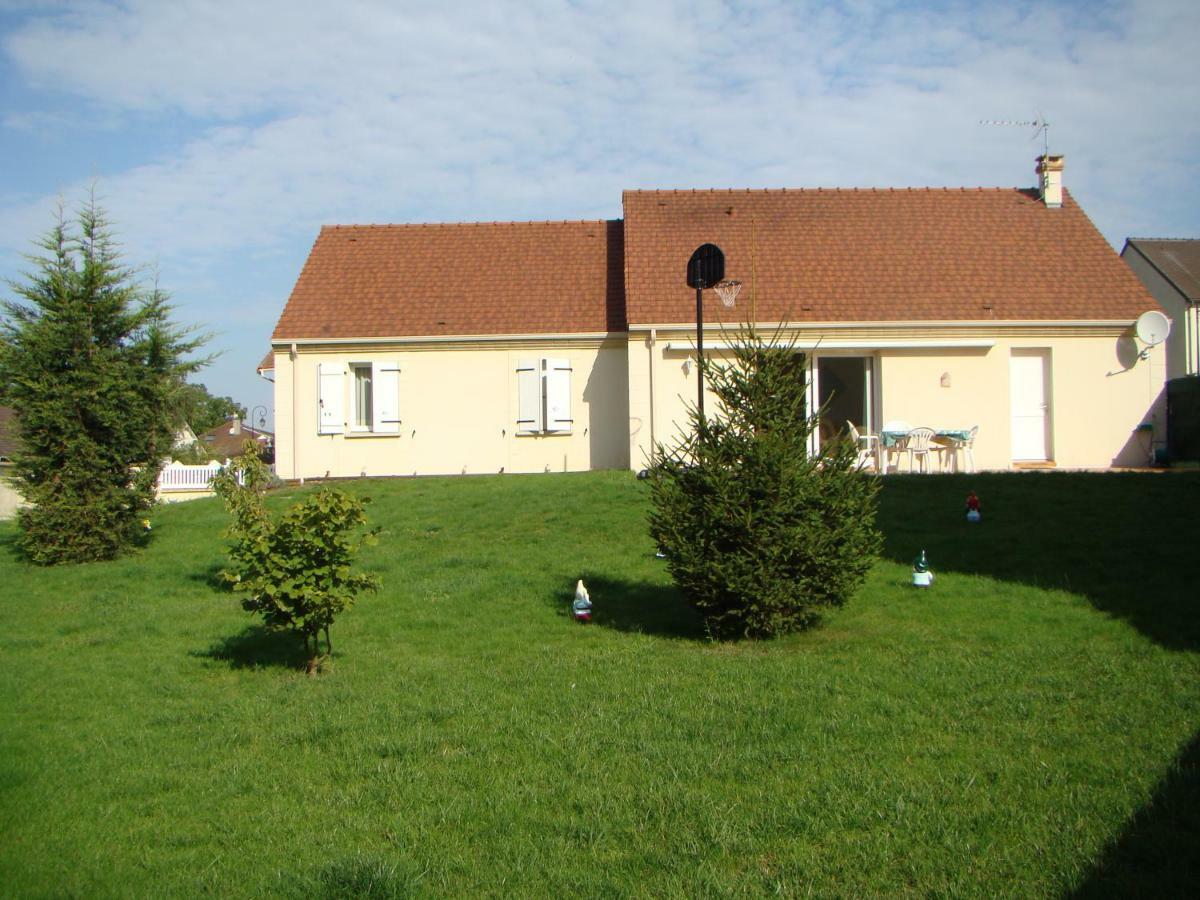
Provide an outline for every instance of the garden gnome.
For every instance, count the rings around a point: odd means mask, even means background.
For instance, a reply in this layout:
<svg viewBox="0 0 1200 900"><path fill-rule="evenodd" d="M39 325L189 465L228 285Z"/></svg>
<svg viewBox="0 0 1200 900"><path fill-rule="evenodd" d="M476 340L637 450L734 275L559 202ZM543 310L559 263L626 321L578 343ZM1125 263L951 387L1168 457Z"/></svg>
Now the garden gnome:
<svg viewBox="0 0 1200 900"><path fill-rule="evenodd" d="M966 501L966 518L968 522L979 522L981 518L980 502L974 491L970 491L967 496Z"/></svg>
<svg viewBox="0 0 1200 900"><path fill-rule="evenodd" d="M572 605L574 618L578 622L585 623L590 621L591 617L592 604L587 590L581 578L577 583L574 600Z"/></svg>
<svg viewBox="0 0 1200 900"><path fill-rule="evenodd" d="M923 549L920 554L914 561L912 575L912 585L918 587L930 587L934 579L934 576L929 567L925 551Z"/></svg>

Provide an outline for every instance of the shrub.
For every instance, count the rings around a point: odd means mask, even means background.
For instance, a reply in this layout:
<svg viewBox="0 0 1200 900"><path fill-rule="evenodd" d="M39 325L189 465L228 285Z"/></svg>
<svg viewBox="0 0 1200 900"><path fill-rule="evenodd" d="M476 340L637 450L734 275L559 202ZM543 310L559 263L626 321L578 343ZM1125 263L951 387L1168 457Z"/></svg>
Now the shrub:
<svg viewBox="0 0 1200 900"><path fill-rule="evenodd" d="M806 409L803 356L790 346L765 341L751 326L734 343L729 364L702 361L707 381L719 402L718 415L705 419L693 405L689 410L690 434L672 447L658 446L651 476L650 533L666 555L668 568L677 586L702 615L711 634L717 637L767 637L812 626L826 608L843 605L862 583L882 542L874 526L878 479L857 469L857 449L846 440L828 441L814 457L807 450L819 417Z"/></svg>
<svg viewBox="0 0 1200 900"><path fill-rule="evenodd" d="M376 530L360 535L355 531L366 523L365 500L336 489L324 488L293 505L276 521L265 508L265 491L273 477L252 442L247 442L244 452L214 479L214 487L234 519L226 534L235 540L229 552L231 567L221 574L234 590L248 594L242 601L243 609L260 614L269 629L291 629L303 636L309 657L308 671L314 673L320 660L319 634L324 633L327 654L333 653L329 630L335 618L352 605L358 592L379 588L377 576L351 572L354 555L362 543L374 543Z"/></svg>

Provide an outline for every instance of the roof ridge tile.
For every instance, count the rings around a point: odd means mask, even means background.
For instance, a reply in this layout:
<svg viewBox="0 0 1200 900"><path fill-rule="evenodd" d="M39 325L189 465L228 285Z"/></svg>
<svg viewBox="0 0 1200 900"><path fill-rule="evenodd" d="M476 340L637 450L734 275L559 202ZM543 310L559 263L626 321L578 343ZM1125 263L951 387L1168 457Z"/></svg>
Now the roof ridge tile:
<svg viewBox="0 0 1200 900"><path fill-rule="evenodd" d="M453 222L416 222L394 223L353 223L327 224L320 226L320 231L381 230L413 230L435 228L440 229L463 228L475 228L483 226L517 227L528 226L594 225L620 221L623 219L598 218L600 219L508 220Z"/></svg>

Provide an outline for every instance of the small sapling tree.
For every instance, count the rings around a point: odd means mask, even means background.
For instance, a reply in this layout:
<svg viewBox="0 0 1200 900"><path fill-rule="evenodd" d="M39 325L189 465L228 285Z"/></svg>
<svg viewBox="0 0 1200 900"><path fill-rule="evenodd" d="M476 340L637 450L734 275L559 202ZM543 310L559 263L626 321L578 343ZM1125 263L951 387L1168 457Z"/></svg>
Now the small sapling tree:
<svg viewBox="0 0 1200 900"><path fill-rule="evenodd" d="M707 419L690 407L690 434L673 447L658 446L651 476L650 534L666 555L668 568L678 587L704 618L710 633L719 638L768 637L814 625L823 610L844 604L865 579L882 542L874 526L878 479L857 469L857 450L846 440L827 441L816 456L809 453L810 437L818 425L818 415L806 408L803 356L792 347L766 341L749 325L732 346L732 358L726 365L703 360L706 380L719 402L719 412Z"/></svg>
<svg viewBox="0 0 1200 900"><path fill-rule="evenodd" d="M236 591L246 594L241 603L245 610L259 614L268 628L294 630L304 638L310 674L316 671L321 659L320 634L324 634L327 655L333 653L329 629L337 616L350 607L360 592L379 588L377 576L352 572L353 557L363 543L375 543L377 531L358 532L366 523L365 500L331 488L323 488L293 505L276 520L265 508L265 490L272 478L254 441L247 441L243 454L215 478L214 487L234 519L226 534L235 541L229 552L231 566L221 575Z"/></svg>

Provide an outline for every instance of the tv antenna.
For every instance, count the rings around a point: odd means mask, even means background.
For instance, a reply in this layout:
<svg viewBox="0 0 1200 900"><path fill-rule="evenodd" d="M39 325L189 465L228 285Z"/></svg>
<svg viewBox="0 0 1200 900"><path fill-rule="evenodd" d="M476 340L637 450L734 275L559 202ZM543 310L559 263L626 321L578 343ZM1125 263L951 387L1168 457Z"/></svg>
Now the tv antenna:
<svg viewBox="0 0 1200 900"><path fill-rule="evenodd" d="M1038 114L1033 120L1026 121L1004 120L980 120L979 124L984 125L1026 127L1034 128L1031 140L1042 134L1044 145L1044 154L1049 156L1048 137L1050 123Z"/></svg>

